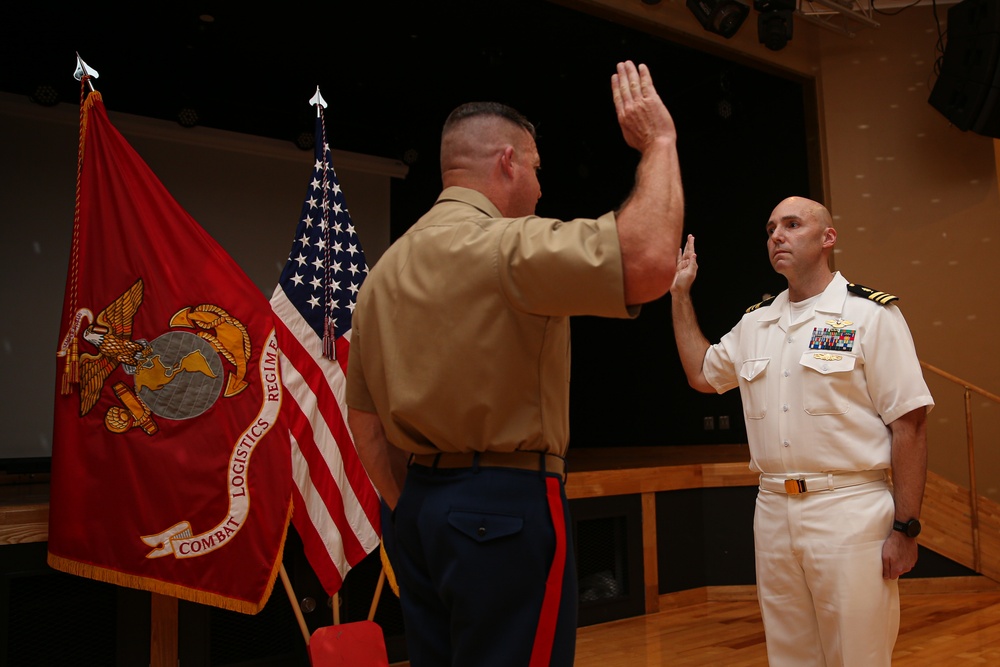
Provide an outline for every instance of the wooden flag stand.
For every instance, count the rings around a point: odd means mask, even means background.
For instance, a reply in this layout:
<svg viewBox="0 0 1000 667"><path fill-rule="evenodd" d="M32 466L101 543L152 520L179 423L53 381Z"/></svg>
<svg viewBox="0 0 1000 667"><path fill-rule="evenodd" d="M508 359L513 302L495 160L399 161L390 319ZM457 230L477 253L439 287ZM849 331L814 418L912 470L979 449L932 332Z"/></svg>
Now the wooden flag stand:
<svg viewBox="0 0 1000 667"><path fill-rule="evenodd" d="M335 593L332 598L333 624L317 629L314 633L310 633L286 570L281 564L279 574L300 628L313 666L346 667L388 667L388 660L382 630L373 620L386 578L385 566L382 567L367 620L341 624L339 609L339 593Z"/></svg>

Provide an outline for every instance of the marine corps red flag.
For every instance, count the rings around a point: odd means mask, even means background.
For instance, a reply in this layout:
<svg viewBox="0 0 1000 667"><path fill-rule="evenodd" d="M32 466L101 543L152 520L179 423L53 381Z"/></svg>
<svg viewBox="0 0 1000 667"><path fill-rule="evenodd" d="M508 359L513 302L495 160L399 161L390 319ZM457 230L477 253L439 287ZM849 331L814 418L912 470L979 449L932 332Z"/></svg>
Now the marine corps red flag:
<svg viewBox="0 0 1000 667"><path fill-rule="evenodd" d="M279 419L283 390L279 373L278 351L269 302L228 254L184 211L110 122L99 93L93 92L82 102L76 210L60 337L52 462L48 563L60 571L247 613L257 613L266 603L278 572L291 510L291 481L288 427Z"/></svg>

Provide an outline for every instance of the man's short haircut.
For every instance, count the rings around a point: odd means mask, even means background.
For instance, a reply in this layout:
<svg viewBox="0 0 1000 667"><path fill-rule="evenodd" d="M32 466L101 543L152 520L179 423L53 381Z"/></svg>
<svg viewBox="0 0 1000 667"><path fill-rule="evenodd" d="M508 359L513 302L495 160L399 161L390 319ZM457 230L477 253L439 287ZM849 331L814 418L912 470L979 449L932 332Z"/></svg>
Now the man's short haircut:
<svg viewBox="0 0 1000 667"><path fill-rule="evenodd" d="M469 102L461 105L451 112L444 123L443 134L447 134L452 128L462 121L474 117L499 117L522 128L529 133L533 140L537 140L535 126L524 116L516 110L504 104L496 102Z"/></svg>

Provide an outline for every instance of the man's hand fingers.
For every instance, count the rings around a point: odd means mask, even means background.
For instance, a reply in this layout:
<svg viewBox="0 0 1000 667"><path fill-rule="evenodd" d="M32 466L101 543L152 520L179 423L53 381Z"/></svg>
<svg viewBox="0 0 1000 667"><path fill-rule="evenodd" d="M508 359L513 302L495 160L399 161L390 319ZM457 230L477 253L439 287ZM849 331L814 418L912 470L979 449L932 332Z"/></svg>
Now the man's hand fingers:
<svg viewBox="0 0 1000 667"><path fill-rule="evenodd" d="M619 82L618 89L620 93L622 101L627 104L633 101L634 97L641 94L640 85L639 74L634 65L630 60L617 64L617 73Z"/></svg>
<svg viewBox="0 0 1000 667"><path fill-rule="evenodd" d="M650 97L656 95L655 87L653 85L652 78L648 68L645 64L640 64L637 72L639 79L641 96L646 97Z"/></svg>

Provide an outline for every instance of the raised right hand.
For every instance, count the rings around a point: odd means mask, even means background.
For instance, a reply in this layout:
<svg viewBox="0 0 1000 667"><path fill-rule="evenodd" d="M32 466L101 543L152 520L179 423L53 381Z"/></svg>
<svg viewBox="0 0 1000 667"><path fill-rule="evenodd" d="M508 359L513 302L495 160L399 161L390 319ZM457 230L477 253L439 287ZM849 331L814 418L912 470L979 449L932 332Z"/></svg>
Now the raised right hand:
<svg viewBox="0 0 1000 667"><path fill-rule="evenodd" d="M617 64L617 72L612 77L612 93L618 119L625 140L628 145L642 152L659 139L676 140L676 131L672 117L657 93L647 66L641 63L637 68L630 60Z"/></svg>
<svg viewBox="0 0 1000 667"><path fill-rule="evenodd" d="M695 251L694 236L689 233L683 250L678 250L677 264L674 279L670 291L672 295L683 294L689 293L697 274L697 256Z"/></svg>

